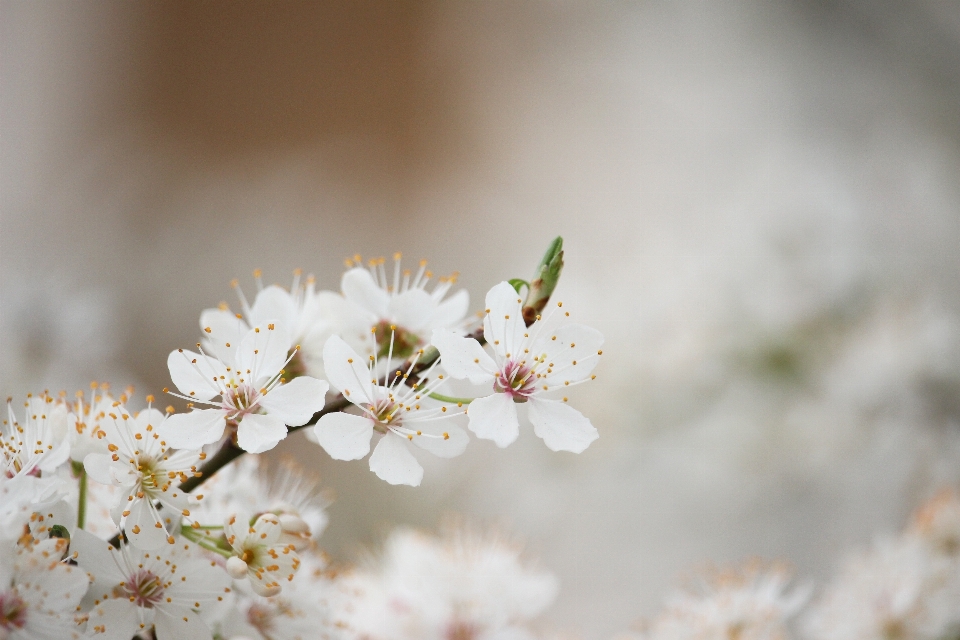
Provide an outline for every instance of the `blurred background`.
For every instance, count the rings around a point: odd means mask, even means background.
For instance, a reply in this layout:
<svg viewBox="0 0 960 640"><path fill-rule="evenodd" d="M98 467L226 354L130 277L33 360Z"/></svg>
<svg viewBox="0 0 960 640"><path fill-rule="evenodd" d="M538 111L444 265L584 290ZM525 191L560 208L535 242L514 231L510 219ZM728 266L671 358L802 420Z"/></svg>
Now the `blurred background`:
<svg viewBox="0 0 960 640"><path fill-rule="evenodd" d="M435 529L444 514L458 513L524 538L534 556L561 577L561 596L546 618L554 627L587 638L601 638L658 609L665 594L701 567L757 557L788 559L804 579L824 580L845 550L900 528L910 509L940 486L960 479L960 7L946 0L776 0L772 2L373 2L327 3L197 2L1 2L0 7L0 387L5 395L85 387L95 378L153 394L169 383L164 363L169 350L196 342L200 310L234 298L228 283L236 276L253 292L252 269L262 267L266 281L287 283L295 266L316 274L322 288L338 289L343 259L356 253L428 258L440 274L458 270L476 309L493 282L529 275L552 236L564 236L567 267L557 295L579 320L600 328L608 339L597 383L580 388L575 400L602 436L582 455L551 454L529 429L507 450L479 440L454 461L422 457L426 477L420 489L386 486L361 463L337 463L296 436L276 450L318 470L336 497L324 542L333 555L347 561L400 523Z"/></svg>

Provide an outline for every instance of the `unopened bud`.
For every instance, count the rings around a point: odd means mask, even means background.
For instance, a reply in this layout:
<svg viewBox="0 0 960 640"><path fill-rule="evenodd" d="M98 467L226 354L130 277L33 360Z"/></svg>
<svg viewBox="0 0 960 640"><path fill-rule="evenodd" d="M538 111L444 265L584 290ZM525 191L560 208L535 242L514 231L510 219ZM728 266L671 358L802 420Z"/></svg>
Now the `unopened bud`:
<svg viewBox="0 0 960 640"><path fill-rule="evenodd" d="M235 579L241 579L246 577L248 569L247 563L237 556L232 556L226 560L226 569L228 574Z"/></svg>
<svg viewBox="0 0 960 640"><path fill-rule="evenodd" d="M292 513L281 513L278 517L283 532L296 535L310 534L310 526L299 516Z"/></svg>
<svg viewBox="0 0 960 640"><path fill-rule="evenodd" d="M551 244L537 268L534 279L530 282L527 297L522 310L523 317L526 325L529 326L533 324L546 306L559 280L563 265L562 237L558 236Z"/></svg>

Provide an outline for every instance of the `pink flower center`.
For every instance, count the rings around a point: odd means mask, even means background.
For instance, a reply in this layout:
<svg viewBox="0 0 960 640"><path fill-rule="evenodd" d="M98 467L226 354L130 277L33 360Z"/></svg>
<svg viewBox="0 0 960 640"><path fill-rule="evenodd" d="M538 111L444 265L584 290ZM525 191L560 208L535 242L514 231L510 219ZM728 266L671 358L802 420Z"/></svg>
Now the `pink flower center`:
<svg viewBox="0 0 960 640"><path fill-rule="evenodd" d="M374 429L381 433L386 433L390 427L399 427L402 423L402 410L400 406L388 398L385 398L367 406L376 421Z"/></svg>
<svg viewBox="0 0 960 640"><path fill-rule="evenodd" d="M257 413L259 409L260 392L250 384L246 383L241 383L237 385L229 388L222 396L222 406L224 410L231 412L229 419L239 423L243 416L249 413Z"/></svg>
<svg viewBox="0 0 960 640"><path fill-rule="evenodd" d="M8 591L0 593L0 629L9 630L20 629L24 627L27 621L27 608L25 602L14 592Z"/></svg>
<svg viewBox="0 0 960 640"><path fill-rule="evenodd" d="M129 579L121 585L124 595L141 607L151 608L162 601L164 593L164 586L160 578L150 571L141 569L129 577Z"/></svg>
<svg viewBox="0 0 960 640"><path fill-rule="evenodd" d="M494 391L501 393L506 393L512 396L515 402L524 402L535 392L536 378L531 369L524 364L509 359L498 374L494 384Z"/></svg>

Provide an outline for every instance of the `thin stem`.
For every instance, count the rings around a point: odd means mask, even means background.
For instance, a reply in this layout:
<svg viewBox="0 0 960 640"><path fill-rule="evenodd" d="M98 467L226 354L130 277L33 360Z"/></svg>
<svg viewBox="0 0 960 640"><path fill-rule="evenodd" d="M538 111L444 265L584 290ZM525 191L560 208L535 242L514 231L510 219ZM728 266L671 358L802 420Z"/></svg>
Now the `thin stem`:
<svg viewBox="0 0 960 640"><path fill-rule="evenodd" d="M82 530L85 526L88 485L88 478L82 462L72 462L74 472L79 474L79 494L77 516L77 528Z"/></svg>
<svg viewBox="0 0 960 640"><path fill-rule="evenodd" d="M227 559L233 555L232 551L228 551L219 546L215 541L208 538L203 534L195 531L188 524L181 526L181 535L204 549L217 553Z"/></svg>
<svg viewBox="0 0 960 640"><path fill-rule="evenodd" d="M429 397L439 401L459 405L471 403L475 398L463 398L453 397L433 392L426 395Z"/></svg>

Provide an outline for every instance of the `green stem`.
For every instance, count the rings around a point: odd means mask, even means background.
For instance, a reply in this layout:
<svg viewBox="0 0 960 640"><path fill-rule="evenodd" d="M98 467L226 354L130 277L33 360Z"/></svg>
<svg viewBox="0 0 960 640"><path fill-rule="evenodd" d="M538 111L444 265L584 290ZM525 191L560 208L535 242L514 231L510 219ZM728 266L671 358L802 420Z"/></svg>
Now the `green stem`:
<svg viewBox="0 0 960 640"><path fill-rule="evenodd" d="M214 541L206 537L203 533L199 533L193 529L188 525L181 526L181 535L204 549L217 553L227 559L233 555L232 551L228 551L222 548Z"/></svg>
<svg viewBox="0 0 960 640"><path fill-rule="evenodd" d="M82 462L72 462L74 472L79 474L79 494L77 516L77 528L82 530L85 526L87 494L88 488L88 478Z"/></svg>
<svg viewBox="0 0 960 640"><path fill-rule="evenodd" d="M438 393L429 393L428 396L436 400L443 402L461 405L470 403L476 398L461 398L443 395Z"/></svg>

